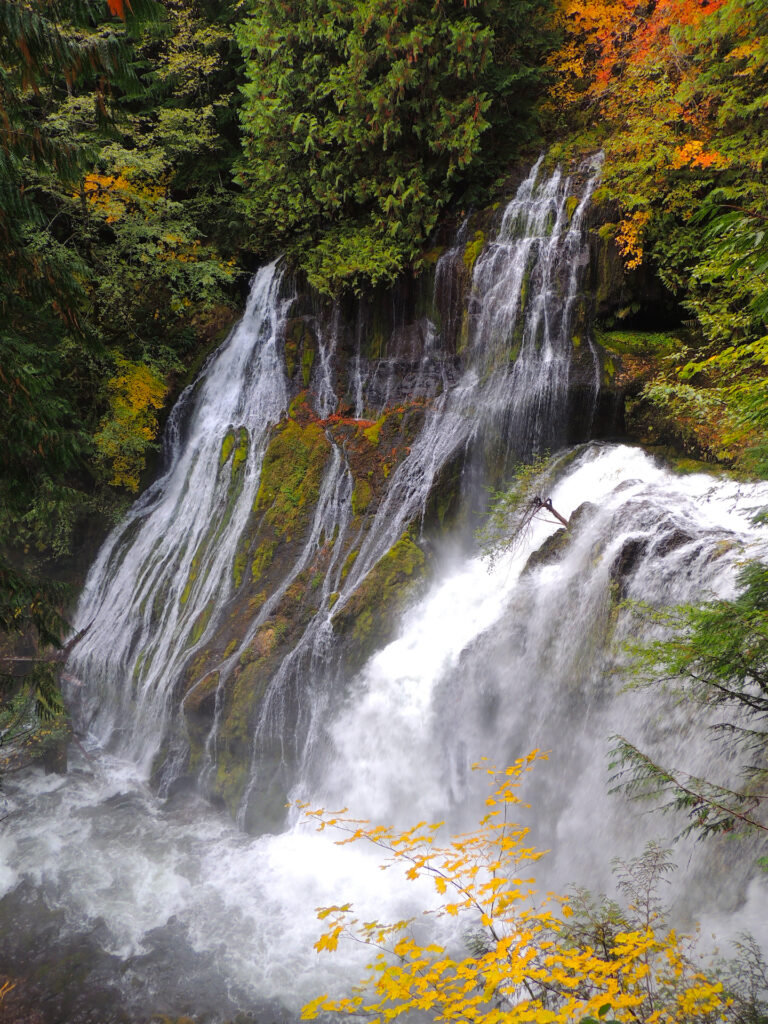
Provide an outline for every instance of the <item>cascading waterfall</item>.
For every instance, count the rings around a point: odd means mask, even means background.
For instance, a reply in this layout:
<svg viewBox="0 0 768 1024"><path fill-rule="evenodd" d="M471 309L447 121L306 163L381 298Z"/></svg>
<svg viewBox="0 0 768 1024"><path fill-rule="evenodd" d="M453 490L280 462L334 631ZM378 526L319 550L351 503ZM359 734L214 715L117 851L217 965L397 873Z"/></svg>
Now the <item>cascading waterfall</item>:
<svg viewBox="0 0 768 1024"><path fill-rule="evenodd" d="M258 487L260 467L269 432L287 409L288 396L277 342L281 318L292 299L279 296L280 278L273 263L255 277L243 320L197 382L182 397L171 417L167 470L141 498L102 549L89 577L76 615L79 628L89 627L69 666L75 677L89 680L80 695L93 737L101 744L116 740L119 751L148 771L172 715L173 683L182 663L215 625L214 610L226 595L236 544Z"/></svg>
<svg viewBox="0 0 768 1024"><path fill-rule="evenodd" d="M355 815L399 823L444 819L459 830L477 821L477 789L469 765L483 755L503 764L535 747L551 749L550 763L537 768L528 794L535 841L553 852L541 865L544 885L610 885L609 857L641 852L643 838L675 831L666 819L642 818L621 797L606 795L606 737L620 731L660 757L679 762L680 736L688 736L688 765L706 768L712 756L678 708L659 705L658 695L620 693L616 646L633 626L622 597L667 604L732 592L736 566L746 558L768 556L768 530L752 522L754 510L768 503L768 485L742 485L704 475L677 476L638 449L596 442L562 453L553 470L552 501L567 514L581 508L569 542L545 563L527 561L558 526L543 521L491 567L463 543L445 546L428 588L403 615L395 637L351 675L337 656L333 622L380 559L420 517L444 468L493 446L511 459L564 442L574 312L586 250L582 223L600 168L594 161L577 198L560 171L543 180L540 160L503 213L495 234L474 262L460 357L449 357L444 305L456 306L446 283L464 258L466 226L435 268L435 319L418 324L412 386L426 405L420 431L392 474L370 523L353 514L350 453L326 428L327 456L307 524L236 645L181 696L177 681L225 619L238 586L231 570L259 494L269 442L292 401L282 337L296 297L275 264L256 274L243 321L173 410L166 434L166 469L105 544L91 572L78 611L77 627L88 628L67 670L83 741L68 776L18 775L5 786L6 829L0 838L0 914L13 924L0 943L6 963L49 979L47 997L39 1001L44 1022L106 1019L145 1020L151 1012L209 1014L214 1021L248 1008L264 1021L294 1020L299 1004L322 991L342 991L358 976L367 953L354 947L318 962L313 951L317 905L352 901L362 918L402 919L423 895L391 873L381 876L375 856L294 822L277 834L249 836L195 793L170 786L185 760L186 740L181 710L215 674L215 708L196 773L203 794L218 768L224 695L254 637L322 551L324 570L314 581L315 606L291 649L268 678L252 737L250 775L239 808L240 823L253 825L278 764L284 790L315 805L347 805ZM684 922L694 910L726 931L765 925L768 896L748 868L714 888L701 882L713 865L702 848L686 852L676 912ZM357 418L380 413L397 392L396 362L364 358L359 338L349 360L347 398ZM335 412L343 332L335 309L323 331L312 373L314 413L322 424ZM71 992L71 958L84 965ZM146 783L159 760L166 776Z"/></svg>
<svg viewBox="0 0 768 1024"><path fill-rule="evenodd" d="M345 580L340 565L325 592L321 608L269 684L254 739L251 777L237 819L246 824L251 802L272 785L272 768L263 780L262 751L292 747L292 759L300 761L302 777L312 776L326 707L342 686L323 656L330 651L330 594L334 595L333 611L338 614L376 563L394 545L410 521L422 513L439 474L449 461L491 430L511 439L509 448L521 455L559 440L567 390L571 348L569 328L586 249L582 231L583 217L599 174L600 158L591 162L586 188L569 218L567 210L571 184L557 169L550 178L539 184L540 158L506 209L496 238L477 260L472 279L468 356L462 377L434 401L407 459L397 468L369 531L359 539L359 553ZM325 535L337 534L337 551L345 538L335 522L325 524ZM322 395L327 391L327 354L322 354ZM429 330L423 358L429 360L433 336ZM357 406L365 387L357 380L354 385ZM442 261L456 261L458 246L442 257ZM331 330L329 348L335 351L337 331ZM510 374L510 356L516 357Z"/></svg>
<svg viewBox="0 0 768 1024"><path fill-rule="evenodd" d="M537 186L540 158L506 209L497 238L481 253L474 267L470 303L467 365L458 382L436 400L408 459L397 469L347 585L350 594L414 516L422 512L440 472L450 460L491 430L505 438L508 446L521 457L561 443L571 351L570 322L586 251L582 233L583 217L599 174L600 159L596 159L586 188L569 221L567 213L569 183L557 169L549 180ZM462 245L440 257L448 264L461 258ZM436 278L440 280L442 268L438 265Z"/></svg>
<svg viewBox="0 0 768 1024"><path fill-rule="evenodd" d="M523 545L490 568L479 556L457 558L405 616L398 636L363 667L344 702L327 710L325 755L301 796L316 805L346 803L358 814L384 820L443 819L459 829L478 816L468 764L483 754L500 762L537 746L551 749L550 762L537 768L527 793L535 839L553 852L538 867L543 883L561 888L568 882L605 886L610 855L639 852L645 837L674 832L673 822L640 815L620 798L606 796L606 736L619 730L678 763L686 725L680 710L660 705L656 696L619 693L608 634L620 637L631 625L616 604L618 595L665 603L730 592L739 562L768 553L766 529L750 524L755 509L768 502L768 485L740 485L702 475L677 477L635 448L590 444L561 466L552 494L556 506L571 511L590 501L569 544L557 560L524 573L528 557L557 526L539 521ZM107 978L125 1004L145 1012L160 1007L225 1015L235 1007L264 1007L265 1019L292 1019L299 1002L320 991L341 990L359 971L366 952L345 947L337 957L316 959L310 947L318 930L314 906L351 900L362 915L401 918L421 896L390 872L384 877L364 849L333 846L333 837L296 826L278 836L247 837L190 795L160 806L127 761L92 751L93 761L79 760L70 776L12 779L7 789L9 826L2 838L4 910L18 922L19 935L46 935L48 963L52 949L87 948L93 964L91 982L103 994ZM762 939L767 901L763 883L740 878L732 869L714 885L701 883L705 846L679 853L686 878L678 911L686 921L688 910L733 931L752 927ZM712 753L703 747L688 754L707 761ZM102 953L86 945L92 932Z"/></svg>

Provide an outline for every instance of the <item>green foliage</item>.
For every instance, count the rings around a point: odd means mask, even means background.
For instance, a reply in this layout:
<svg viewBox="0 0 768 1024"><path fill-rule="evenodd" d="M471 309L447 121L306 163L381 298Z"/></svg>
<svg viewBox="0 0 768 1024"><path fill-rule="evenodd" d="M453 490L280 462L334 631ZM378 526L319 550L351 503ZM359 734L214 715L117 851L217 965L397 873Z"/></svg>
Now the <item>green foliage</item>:
<svg viewBox="0 0 768 1024"><path fill-rule="evenodd" d="M689 819L681 834L694 833L702 837L722 832L768 830L768 824L761 814L765 796L763 791L768 772L768 733L764 725L768 712L768 566L758 562L748 564L739 572L739 594L732 600L719 599L699 606L685 606L657 611L639 607L638 613L666 631L666 637L648 644L630 644L637 686L668 686L680 699L711 712L721 712L724 718L709 727L729 760L741 756L740 781L721 783L697 777L673 766L661 765L619 735L613 755L614 785L636 797L660 801L665 811L683 811Z"/></svg>
<svg viewBox="0 0 768 1024"><path fill-rule="evenodd" d="M48 131L40 114L47 99L80 87L93 88L103 107L103 85L107 76L129 82L124 49L113 30L104 24L104 6L84 0L58 4L37 0L22 4L5 0L0 3L0 112L3 122L3 144L0 148L0 399L3 409L0 437L0 625L14 632L34 631L43 643L57 643L61 624L54 609L56 588L5 560L6 552L29 531L31 517L35 519L34 530L40 540L42 519L34 510L43 492L59 509L70 502L71 492L56 493L63 475L76 469L87 447L87 435L78 421L72 387L67 378L78 358L72 356L76 344L83 345L85 263L62 243L53 228L56 213L39 184L40 174L55 177L61 184L74 182L87 156L82 148L63 142ZM62 519L53 516L57 534Z"/></svg>
<svg viewBox="0 0 768 1024"><path fill-rule="evenodd" d="M676 335L665 333L641 331L613 331L597 331L595 339L604 349L620 354L666 356L679 351L682 342Z"/></svg>
<svg viewBox="0 0 768 1024"><path fill-rule="evenodd" d="M603 148L606 158L600 194L620 215L612 233L629 269L645 264L676 297L689 316L686 345L679 344L676 364L666 364L655 385L666 388L670 416L683 421L688 441L704 455L732 462L740 469L768 473L768 410L765 403L766 362L749 355L750 346L764 338L768 329L768 186L765 173L768 131L768 43L765 32L767 0L670 0L647 9L632 4L563 0L566 43L552 61L557 74L550 103L552 116L571 134L568 146ZM712 392L700 401L718 409L717 415L694 409L692 391ZM717 361L724 352L741 352L736 358ZM692 378L691 364L699 364L700 372Z"/></svg>
<svg viewBox="0 0 768 1024"><path fill-rule="evenodd" d="M554 482L557 461L548 454L533 457L531 463L517 465L512 485L505 491L493 493L491 505L487 519L477 535L483 554L492 562L524 541L535 518L547 518L546 509L542 510L540 501Z"/></svg>
<svg viewBox="0 0 768 1024"><path fill-rule="evenodd" d="M237 148L237 51L227 24L237 3L212 6L203 0L134 0L131 4L98 0L0 0L0 109L4 122L0 167L0 397L5 413L0 431L0 552L16 549L22 556L2 577L14 586L0 586L0 618L37 629L38 615L20 606L18 580L35 568L28 558L65 555L76 520L109 503L93 493L94 483L136 488L157 431L157 414L168 376L180 370L180 358L219 322L235 274L234 259L220 256L215 239L226 238L230 254L236 235L229 170ZM134 377L151 375L155 395L140 409L115 381L126 378L125 365L134 366ZM28 593L51 604L59 598L39 574Z"/></svg>
<svg viewBox="0 0 768 1024"><path fill-rule="evenodd" d="M249 14L235 31L247 65L242 117L244 155L239 171L247 210L257 233L270 236L270 246L289 245L316 287L329 292L346 285L358 289L366 282L392 281L417 255L435 226L441 209L472 182L487 181L531 133L533 100L544 75L539 58L550 42L546 0L521 0L513 5L497 0L480 0L472 4L449 0L434 5L430 0L314 0L298 5L272 0L249 0Z"/></svg>

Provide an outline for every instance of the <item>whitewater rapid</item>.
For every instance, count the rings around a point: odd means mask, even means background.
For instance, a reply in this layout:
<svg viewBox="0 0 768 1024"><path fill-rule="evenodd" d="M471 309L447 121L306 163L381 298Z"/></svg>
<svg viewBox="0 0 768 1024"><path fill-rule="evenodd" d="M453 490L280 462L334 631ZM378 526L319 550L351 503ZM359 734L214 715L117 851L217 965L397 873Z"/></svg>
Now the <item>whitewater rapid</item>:
<svg viewBox="0 0 768 1024"><path fill-rule="evenodd" d="M527 819L538 845L552 851L541 863L541 885L610 887L610 858L638 854L647 838L674 834L674 822L641 812L607 790L608 735L619 731L666 757L677 757L687 743L692 757L706 764L714 753L681 712L644 693L623 693L616 648L631 626L616 605L616 559L632 540L646 545L620 582L623 597L665 603L732 594L736 568L746 558L767 556L768 530L751 519L768 501L768 484L744 484L703 474L679 476L637 448L592 443L560 456L552 504L566 516L590 501L569 544L555 561L524 573L528 558L559 525L541 518L521 544L490 565L479 555L447 550L426 594L404 613L397 637L367 662L328 717L314 774L292 794L314 806L348 806L353 816L404 825L424 819L463 829L482 814L482 786L469 767L482 756L504 765L535 747L551 751L549 762L538 766L526 794L532 806ZM315 954L317 906L350 901L362 918L401 919L430 897L392 872L379 872L377 853L358 846L342 846L298 821L282 834L250 837L193 793L181 792L162 802L149 790L140 763L106 752L86 736L83 749L73 748L70 774L49 777L34 769L8 779L2 793L4 822L0 843L0 914L14 925L1 944L8 963L40 969L87 947L90 965L80 979L134 1014L198 1012L224 1018L236 1009L256 1008L267 1019L293 1019L302 1003L322 991L345 991L366 963L366 950L343 942L337 955ZM768 892L752 871L712 877L716 856L681 847L679 915L703 917L726 932L768 921Z"/></svg>

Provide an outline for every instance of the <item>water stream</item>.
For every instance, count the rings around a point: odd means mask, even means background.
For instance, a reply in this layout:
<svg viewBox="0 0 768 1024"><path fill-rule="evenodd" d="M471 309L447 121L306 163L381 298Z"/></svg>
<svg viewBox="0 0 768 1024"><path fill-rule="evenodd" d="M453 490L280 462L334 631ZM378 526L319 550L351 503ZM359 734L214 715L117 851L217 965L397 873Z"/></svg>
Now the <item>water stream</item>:
<svg viewBox="0 0 768 1024"><path fill-rule="evenodd" d="M663 756L678 758L686 724L646 695L620 694L607 633L622 634L610 580L617 556L630 539L647 543L622 584L630 597L669 601L731 591L737 561L767 551L766 531L748 523L754 508L768 501L768 486L740 486L703 475L676 477L638 449L592 444L578 451L552 492L557 507L572 511L586 501L596 504L559 561L522 575L528 556L557 525L540 522L521 548L489 567L479 556L457 558L404 618L398 637L364 666L344 703L327 716L322 769L294 793L316 805L347 804L359 815L403 823L426 817L462 827L478 816L479 796L469 765L483 754L500 762L537 747L551 750L550 761L537 769L528 792L536 840L553 852L540 866L543 884L609 886L609 856L637 853L645 837L669 834L672 823L643 815L606 791L606 737L619 730ZM362 966L360 950L344 947L338 956L318 958L311 947L319 927L313 908L331 902L352 901L363 915L402 917L418 896L410 884L379 872L374 858L363 849L343 847L299 824L277 836L248 837L192 794L162 802L148 790L137 763L92 746L65 777L32 775L12 780L5 791L7 821L2 842L3 913L15 924L14 947L31 963L69 963L76 949L84 983L111 1008L118 998L126 1013L152 1009L222 1013L247 1005L286 1020L312 993L340 986ZM764 926L768 895L761 883L728 869L702 883L699 851L684 851L678 910L739 928ZM712 750L690 752L706 762Z"/></svg>
<svg viewBox="0 0 768 1024"><path fill-rule="evenodd" d="M250 777L238 820L258 814L263 751L276 742L291 752L290 796L318 806L347 805L355 815L403 825L425 818L465 829L482 813L481 789L470 765L483 755L504 764L535 747L552 751L530 781L528 819L538 845L553 851L541 864L542 887L611 887L610 857L639 853L646 838L674 833L674 823L646 815L606 791L608 736L619 731L655 754L695 769L709 765L715 753L680 710L644 693L622 693L620 643L634 627L621 598L667 604L732 592L739 562L768 554L768 529L752 524L753 512L768 503L768 485L745 485L702 474L679 476L637 448L594 442L560 452L554 473L553 503L567 515L581 508L572 538L552 560L531 569L527 560L559 525L539 519L520 545L490 565L465 540L443 536L428 588L402 615L395 637L348 678L333 656L332 619L409 523L418 524L435 481L448 462L460 457L471 480L474 455L500 445L509 460L563 445L570 370L572 321L585 254L583 219L600 165L590 166L574 206L570 182L558 172L543 178L539 162L521 186L474 265L460 368L430 395L428 385L448 343L434 323L424 329L422 386L428 403L420 434L396 469L367 530L351 513L352 477L343 446L331 444L315 507L278 585L255 614L245 639L219 666L220 696L243 648L327 539L333 538L315 613L268 683L252 739ZM292 816L281 833L250 836L204 799L219 753L218 703L194 791L171 786L186 752L176 684L181 672L215 630L236 588L230 569L256 497L267 444L291 400L281 336L295 296L276 264L256 275L243 321L176 405L167 430L165 469L105 544L89 576L78 612L78 626L91 625L68 668L79 737L66 776L46 776L36 769L10 778L2 791L4 821L0 841L0 956L28 987L42 1024L101 1024L144 1021L152 1011L219 1021L250 1009L260 1021L294 1020L301 1003L323 991L344 991L366 960L366 952L351 944L332 957L314 954L318 905L351 901L362 918L403 918L426 895L393 874L382 875L370 850L336 845ZM682 847L676 913L682 922L701 916L724 932L766 927L768 893L748 864L737 872L715 842L708 850ZM359 417L392 389L394 363L365 361L358 347L349 376L352 406ZM333 412L340 349L338 322L331 317L313 373L317 416ZM462 233L436 267L436 293L464 254ZM344 577L341 560L353 542L360 547L353 569ZM149 782L153 763L165 743L164 779Z"/></svg>

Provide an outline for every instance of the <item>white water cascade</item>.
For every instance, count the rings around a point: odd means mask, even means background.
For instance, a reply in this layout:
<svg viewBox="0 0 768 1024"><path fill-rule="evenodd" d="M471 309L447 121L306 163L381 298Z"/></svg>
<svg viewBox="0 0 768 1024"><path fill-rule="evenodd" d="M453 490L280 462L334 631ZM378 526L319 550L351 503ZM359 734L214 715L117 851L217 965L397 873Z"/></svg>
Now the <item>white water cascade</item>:
<svg viewBox="0 0 768 1024"><path fill-rule="evenodd" d="M671 834L674 823L644 815L606 791L606 736L619 730L663 756L680 758L680 739L697 735L674 708L660 707L655 696L621 694L606 633L625 629L611 586L618 554L634 541L636 559L621 584L633 599L677 601L731 591L736 564L768 552L766 530L749 523L756 508L768 502L768 485L743 486L702 475L677 477L638 450L614 445L587 445L560 473L552 494L557 507L569 510L594 502L561 559L523 575L528 556L557 527L540 521L524 545L492 568L475 555L446 566L427 594L406 614L398 637L364 666L344 703L328 714L324 765L313 783L296 794L316 805L348 804L357 815L398 822L445 818L457 828L478 817L479 805L469 764L484 754L500 763L537 747L551 750L550 761L537 769L527 793L536 841L553 852L539 866L545 886L609 885L609 856L638 853L644 837ZM191 794L163 803L148 790L135 763L91 748L67 776L13 778L6 789L6 829L1 840L3 913L15 921L17 945L54 966L75 950L88 959L87 983L108 1006L115 993L130 1009L221 1014L242 1006L264 1008L270 1019L292 1019L302 1000L327 989L339 991L359 972L366 954L354 946L320 959L311 948L319 929L313 908L330 902L353 902L362 916L403 917L420 895L409 883L378 871L376 857L358 847L334 847L332 837L297 825L280 835L249 838ZM703 882L700 849L680 852L686 876L678 909L735 930L763 927L768 906L764 883L734 874ZM711 750L688 752L706 760Z"/></svg>
<svg viewBox="0 0 768 1024"><path fill-rule="evenodd" d="M167 727L174 679L183 660L189 657L188 637L194 637L193 649L214 625L204 611L220 602L231 584L228 570L258 487L261 463L270 431L287 409L288 395L277 343L281 320L292 299L279 295L280 278L273 263L256 274L242 322L175 407L166 434L167 469L136 503L102 548L89 576L77 612L77 627L88 628L69 666L78 678L88 679L88 689L79 695L87 709L90 733L100 745L116 739L120 752L147 773ZM235 452L231 462L222 460L222 445L229 432Z"/></svg>
<svg viewBox="0 0 768 1024"><path fill-rule="evenodd" d="M543 180L538 163L504 213L496 232L473 266L464 353L458 370L431 401L409 455L397 466L367 530L351 514L352 477L343 446L332 444L312 514L276 588L257 609L244 641L218 665L221 693L245 645L329 537L327 572L317 585L318 607L295 646L268 681L253 738L251 777L240 812L258 813L264 748L279 742L293 753L291 797L402 825L426 818L463 830L483 813L479 785L469 766L482 756L505 764L535 747L552 751L526 790L535 843L552 851L540 864L541 888L610 887L610 857L638 854L646 838L674 834L674 821L646 815L606 789L608 736L620 732L661 758L679 763L683 738L686 767L708 766L714 754L678 707L663 705L656 694L622 692L620 643L633 626L620 598L667 604L732 593L736 569L745 558L768 558L768 530L752 518L768 501L768 485L741 484L703 474L679 476L637 448L595 442L562 451L553 469L552 503L567 515L582 507L569 543L542 565L526 565L558 525L539 520L517 548L489 566L476 551L445 537L428 588L403 614L394 638L349 678L334 658L332 620L378 560L423 512L432 487L450 461L499 444L515 456L562 444L570 367L572 320L585 254L583 220L599 167L590 168L577 202L559 171ZM6 781L0 844L0 958L28 985L42 1024L138 1024L155 1012L225 1022L244 1009L263 1022L294 1021L301 1003L324 991L345 992L369 956L352 943L332 957L314 954L317 906L351 901L361 918L399 919L412 913L425 894L392 872L380 873L376 855L294 821L278 834L249 836L201 796L218 754L218 716L210 727L196 792L149 784L151 765L164 745L168 779L185 754L177 685L179 674L214 632L234 588L231 565L256 496L268 441L291 401L280 335L295 296L274 265L256 275L243 321L179 402L168 425L165 470L108 540L91 570L76 624L88 628L68 669L81 732L67 776L45 776L36 768ZM767 942L768 893L750 869L723 871L721 846L681 848L675 912L683 923L696 916L726 935L750 927ZM358 352L350 383L358 417L386 390L384 365L365 367ZM332 330L314 372L318 417L332 413L338 338ZM437 268L438 283L464 251L462 237ZM432 324L425 359L437 360L441 335ZM344 551L360 547L351 572L342 573Z"/></svg>

